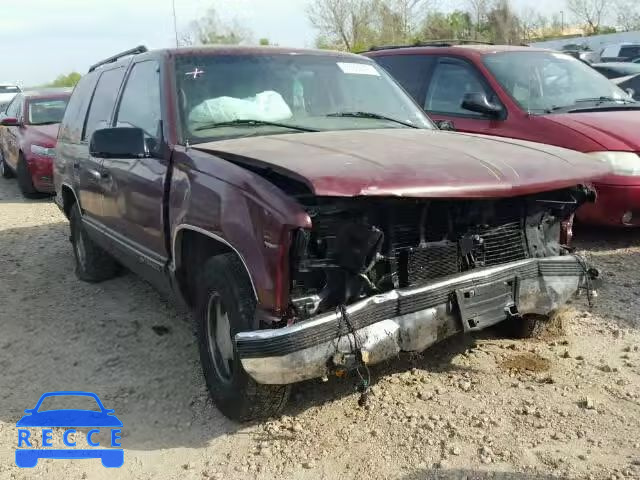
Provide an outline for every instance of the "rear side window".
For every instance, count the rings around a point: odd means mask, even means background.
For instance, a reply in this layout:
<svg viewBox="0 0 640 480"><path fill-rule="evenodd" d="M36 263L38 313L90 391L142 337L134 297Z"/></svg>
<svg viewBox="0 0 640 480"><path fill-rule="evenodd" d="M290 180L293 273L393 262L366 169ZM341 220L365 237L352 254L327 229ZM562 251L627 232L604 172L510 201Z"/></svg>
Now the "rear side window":
<svg viewBox="0 0 640 480"><path fill-rule="evenodd" d="M388 71L417 102L423 105L424 101L424 93L428 74L434 62L434 57L427 55L391 55L387 56L373 57L375 61Z"/></svg>
<svg viewBox="0 0 640 480"><path fill-rule="evenodd" d="M106 126L110 120L121 84L124 76L125 70L124 66L110 70L104 71L100 77L92 99L88 114L82 139L84 140L89 139L91 135L97 128Z"/></svg>
<svg viewBox="0 0 640 480"><path fill-rule="evenodd" d="M159 64L155 61L144 61L134 65L126 83L122 96L117 116L117 126L133 126L143 129L149 137L160 138L158 129L161 118L161 108Z"/></svg>
<svg viewBox="0 0 640 480"><path fill-rule="evenodd" d="M620 53L620 57L623 57L633 59L640 57L640 46L625 46L621 48Z"/></svg>
<svg viewBox="0 0 640 480"><path fill-rule="evenodd" d="M59 140L70 143L78 143L80 142L87 111L96 82L97 78L97 73L89 73L81 79L74 89L64 114L59 134Z"/></svg>

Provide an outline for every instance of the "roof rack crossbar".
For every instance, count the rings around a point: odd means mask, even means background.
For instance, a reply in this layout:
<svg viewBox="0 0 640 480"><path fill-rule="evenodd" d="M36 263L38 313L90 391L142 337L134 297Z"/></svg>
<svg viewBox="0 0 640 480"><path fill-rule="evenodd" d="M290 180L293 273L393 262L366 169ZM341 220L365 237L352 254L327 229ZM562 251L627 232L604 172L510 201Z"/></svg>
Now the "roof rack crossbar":
<svg viewBox="0 0 640 480"><path fill-rule="evenodd" d="M372 46L369 51L376 51L390 49L394 49L418 47L447 47L462 44L494 45L494 43L470 39L445 39L441 40L429 40L417 42L412 44L400 45Z"/></svg>
<svg viewBox="0 0 640 480"><path fill-rule="evenodd" d="M93 71L97 68L104 65L115 62L121 58L126 57L124 56L134 55L147 52L148 50L146 46L142 45L136 47L122 52L112 56L97 63L93 65L89 68L89 72Z"/></svg>

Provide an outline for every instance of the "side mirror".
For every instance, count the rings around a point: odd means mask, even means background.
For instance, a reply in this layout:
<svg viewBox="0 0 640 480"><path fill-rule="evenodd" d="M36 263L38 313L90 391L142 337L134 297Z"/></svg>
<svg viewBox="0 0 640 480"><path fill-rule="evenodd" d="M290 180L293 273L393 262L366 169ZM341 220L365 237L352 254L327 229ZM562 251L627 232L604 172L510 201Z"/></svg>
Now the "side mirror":
<svg viewBox="0 0 640 480"><path fill-rule="evenodd" d="M6 126L20 126L19 120L17 118L13 117L4 117L0 122L1 125Z"/></svg>
<svg viewBox="0 0 640 480"><path fill-rule="evenodd" d="M455 126L453 122L448 120L438 120L436 121L435 122L436 126L441 130L450 131L455 131Z"/></svg>
<svg viewBox="0 0 640 480"><path fill-rule="evenodd" d="M493 104L488 99L485 93L475 92L477 93L466 93L463 98L462 105L461 105L463 109L493 117L498 117L502 115L503 109L500 105Z"/></svg>
<svg viewBox="0 0 640 480"><path fill-rule="evenodd" d="M145 140L145 135L143 129L132 127L116 127L114 128L105 128L94 131L91 137L89 148L91 156L98 158L143 158L149 155Z"/></svg>

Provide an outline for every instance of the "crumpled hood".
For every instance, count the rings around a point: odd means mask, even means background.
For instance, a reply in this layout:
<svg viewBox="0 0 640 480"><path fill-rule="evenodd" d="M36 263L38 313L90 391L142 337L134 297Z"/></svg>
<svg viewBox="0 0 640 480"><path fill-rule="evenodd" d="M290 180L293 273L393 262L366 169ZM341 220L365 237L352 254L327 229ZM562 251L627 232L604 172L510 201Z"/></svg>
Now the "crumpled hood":
<svg viewBox="0 0 640 480"><path fill-rule="evenodd" d="M465 198L506 197L570 187L606 175L609 171L605 164L580 153L547 145L508 139L430 130L406 129L384 129L290 134L254 137L197 144L193 148L220 156L238 164L271 169L306 184L318 196L345 196L376 195L418 197Z"/></svg>
<svg viewBox="0 0 640 480"><path fill-rule="evenodd" d="M603 146L603 150L640 151L640 110L623 111L583 112L553 114L546 115L545 118L549 120L565 126L585 135Z"/></svg>

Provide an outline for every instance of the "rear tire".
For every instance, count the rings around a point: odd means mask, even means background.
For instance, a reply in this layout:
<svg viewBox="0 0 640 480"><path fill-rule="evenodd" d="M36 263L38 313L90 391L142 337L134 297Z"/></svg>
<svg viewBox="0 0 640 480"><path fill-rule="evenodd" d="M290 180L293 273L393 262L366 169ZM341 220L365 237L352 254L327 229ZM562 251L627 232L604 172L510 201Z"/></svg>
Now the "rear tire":
<svg viewBox="0 0 640 480"><path fill-rule="evenodd" d="M117 262L104 250L93 241L88 235L83 225L80 210L76 202L71 209L70 218L71 241L73 248L76 266L75 271L76 276L81 280L91 283L95 283L107 280L113 278L118 274L119 266Z"/></svg>
<svg viewBox="0 0 640 480"><path fill-rule="evenodd" d="M274 416L283 409L288 399L290 391L290 385L266 385L255 382L242 367L233 339L238 332L260 329L254 318L256 304L254 294L242 262L233 254L224 254L209 259L204 265L195 286L196 310L195 314L196 332L204 376L210 394L218 409L228 418L238 421L245 421Z"/></svg>
<svg viewBox="0 0 640 480"><path fill-rule="evenodd" d="M0 174L3 178L7 179L15 177L13 172L10 168L5 162L4 160L4 156L1 150L0 151Z"/></svg>
<svg viewBox="0 0 640 480"><path fill-rule="evenodd" d="M19 187L22 193L25 198L34 198L38 197L38 193L34 187L30 171L22 153L19 156L17 167L17 178Z"/></svg>

